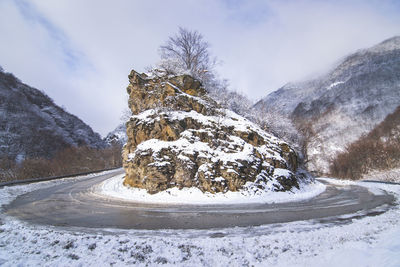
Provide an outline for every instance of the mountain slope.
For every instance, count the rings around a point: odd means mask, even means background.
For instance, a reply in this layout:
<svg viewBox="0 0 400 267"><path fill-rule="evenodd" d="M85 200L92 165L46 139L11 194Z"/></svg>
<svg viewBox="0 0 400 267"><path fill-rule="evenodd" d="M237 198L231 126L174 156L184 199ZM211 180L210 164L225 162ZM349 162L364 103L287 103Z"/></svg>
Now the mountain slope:
<svg viewBox="0 0 400 267"><path fill-rule="evenodd" d="M389 114L393 112L400 102L400 37L393 37L371 48L362 50L348 56L327 74L312 80L288 84L264 98L255 105L256 108L263 108L269 110L276 110L291 117L300 129L308 124L307 130L309 137L306 144L309 169L317 172L328 173L330 164L337 154L344 151L345 147L358 139L361 135L370 131Z"/></svg>
<svg viewBox="0 0 400 267"><path fill-rule="evenodd" d="M125 123L121 123L112 131L108 133L106 137L104 138L105 142L109 145L113 145L114 144L122 146L126 143L128 138L126 132L126 127Z"/></svg>
<svg viewBox="0 0 400 267"><path fill-rule="evenodd" d="M96 133L86 124L77 117L67 112L57 105L44 93L23 83L11 74L0 71L0 157L7 157L11 159L21 160L25 158L48 157L53 156L56 152L69 146L88 146L94 148L101 148L105 147L105 142L101 139L100 135Z"/></svg>
<svg viewBox="0 0 400 267"><path fill-rule="evenodd" d="M354 179L358 179L369 172L384 171L394 169L400 167L400 106L398 106L394 113L389 114L384 121L380 123L367 135L362 136L360 139L348 146L345 152L338 155L331 166L331 173L337 177L349 178ZM400 180L399 176L394 178L397 180Z"/></svg>

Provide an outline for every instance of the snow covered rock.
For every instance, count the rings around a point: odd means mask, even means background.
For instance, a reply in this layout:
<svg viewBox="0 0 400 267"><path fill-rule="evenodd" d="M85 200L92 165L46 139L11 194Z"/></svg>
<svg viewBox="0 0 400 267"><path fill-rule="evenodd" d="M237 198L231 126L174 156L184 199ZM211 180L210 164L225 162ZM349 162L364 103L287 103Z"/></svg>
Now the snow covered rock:
<svg viewBox="0 0 400 267"><path fill-rule="evenodd" d="M284 142L262 130L256 125L233 112L219 107L217 103L208 97L200 82L188 75L183 75L174 77L140 74L132 70L129 76L130 83L127 89L129 96L129 106L133 115L127 123L128 140L123 152L125 176L124 185L145 189L152 194L174 187L198 187L201 191L213 193L242 190L251 191L286 191L299 186L298 178L303 175L296 173L298 162L296 153Z"/></svg>

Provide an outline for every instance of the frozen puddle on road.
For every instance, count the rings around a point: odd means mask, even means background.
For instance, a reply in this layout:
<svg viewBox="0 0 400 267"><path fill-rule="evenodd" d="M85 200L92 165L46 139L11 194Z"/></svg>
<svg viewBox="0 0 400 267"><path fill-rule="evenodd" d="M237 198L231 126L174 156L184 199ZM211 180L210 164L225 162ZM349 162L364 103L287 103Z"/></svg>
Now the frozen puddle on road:
<svg viewBox="0 0 400 267"><path fill-rule="evenodd" d="M322 194L326 189L325 185L317 181L307 184L304 183L300 185L300 189L294 189L288 192L280 192L266 191L253 194L246 192L232 192L212 194L208 192L204 193L200 190L196 188L182 188L184 189L173 188L154 194L148 194L146 190L137 188L127 187L123 185L124 174L121 174L104 181L100 184L93 187L93 193L120 200L153 204L186 204L201 205L224 204L243 204L266 203L279 203L299 201L310 199Z"/></svg>

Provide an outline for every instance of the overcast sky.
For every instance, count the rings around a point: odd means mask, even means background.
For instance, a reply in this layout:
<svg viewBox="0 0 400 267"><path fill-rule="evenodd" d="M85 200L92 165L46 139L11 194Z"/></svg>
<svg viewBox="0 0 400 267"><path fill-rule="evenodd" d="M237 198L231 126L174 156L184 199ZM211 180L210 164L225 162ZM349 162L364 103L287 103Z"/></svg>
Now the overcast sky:
<svg viewBox="0 0 400 267"><path fill-rule="evenodd" d="M251 99L256 100L279 88L287 82L305 79L326 70L338 60L347 54L373 45L400 33L400 0L354 1L282 0L278 1L256 0L153 0L116 0L112 1L92 0L0 0L0 64L5 70L13 73L24 82L46 92L58 104L79 117L104 136L119 124L122 110L127 107L127 75L132 68L140 72L150 65L154 65L159 58L158 47L170 36L176 33L179 26L200 31L211 45L211 52L223 63L217 68L220 76L229 80L231 89L244 93Z"/></svg>

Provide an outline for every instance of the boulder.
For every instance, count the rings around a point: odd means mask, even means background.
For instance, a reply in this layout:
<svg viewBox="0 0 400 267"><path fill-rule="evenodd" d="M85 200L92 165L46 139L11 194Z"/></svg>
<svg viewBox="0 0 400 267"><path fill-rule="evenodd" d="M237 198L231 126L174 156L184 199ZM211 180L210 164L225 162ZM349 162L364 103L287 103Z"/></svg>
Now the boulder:
<svg viewBox="0 0 400 267"><path fill-rule="evenodd" d="M253 123L231 111L222 108L209 97L199 81L188 75L174 76L140 74L132 70L129 76L129 84L127 90L129 97L129 107L134 114L126 124L128 140L123 152L124 168L126 173L124 184L128 186L146 189L148 193L153 194L174 187L198 187L201 191L213 193L242 190L255 192L268 190L277 191L284 191L299 187L297 170L298 160L296 153L288 144L264 131Z"/></svg>

